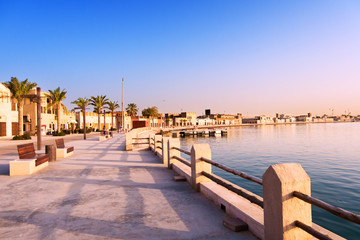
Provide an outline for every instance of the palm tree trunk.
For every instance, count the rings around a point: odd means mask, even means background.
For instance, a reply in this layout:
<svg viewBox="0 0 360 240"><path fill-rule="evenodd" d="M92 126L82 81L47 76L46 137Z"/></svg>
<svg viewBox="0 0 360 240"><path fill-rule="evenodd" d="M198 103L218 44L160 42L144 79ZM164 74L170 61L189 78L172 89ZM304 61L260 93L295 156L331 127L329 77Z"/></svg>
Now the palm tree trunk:
<svg viewBox="0 0 360 240"><path fill-rule="evenodd" d="M113 115L114 111L112 111L111 116L111 128L115 128L113 126Z"/></svg>
<svg viewBox="0 0 360 240"><path fill-rule="evenodd" d="M106 125L105 127L106 123L106 114L104 110L104 126L106 130Z"/></svg>
<svg viewBox="0 0 360 240"><path fill-rule="evenodd" d="M18 135L21 135L25 134L23 132L23 104L21 100L18 104Z"/></svg>
<svg viewBox="0 0 360 240"><path fill-rule="evenodd" d="M61 130L60 123L60 107L58 104L57 108L56 112L57 110L57 130L59 134Z"/></svg>
<svg viewBox="0 0 360 240"><path fill-rule="evenodd" d="M100 121L100 111L98 111L98 129L101 130Z"/></svg>
<svg viewBox="0 0 360 240"><path fill-rule="evenodd" d="M84 111L86 111L84 107L83 110L83 117L84 131L84 140L86 140L86 112Z"/></svg>

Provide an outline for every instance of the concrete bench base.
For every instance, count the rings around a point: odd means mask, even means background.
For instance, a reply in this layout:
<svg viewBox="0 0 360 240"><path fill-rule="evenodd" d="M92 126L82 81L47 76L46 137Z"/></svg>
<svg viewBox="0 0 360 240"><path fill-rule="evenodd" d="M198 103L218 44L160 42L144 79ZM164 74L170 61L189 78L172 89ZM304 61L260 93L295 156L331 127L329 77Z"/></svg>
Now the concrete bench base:
<svg viewBox="0 0 360 240"><path fill-rule="evenodd" d="M10 161L9 166L10 164L10 176L18 176L31 175L31 174L41 170L46 167L47 167L49 163L47 162L45 162L37 166L35 166L35 163L36 159L20 159L18 160Z"/></svg>
<svg viewBox="0 0 360 240"><path fill-rule="evenodd" d="M74 152L72 151L68 153L67 152L67 148L57 148L56 150L56 154L57 158L66 158L73 155Z"/></svg>

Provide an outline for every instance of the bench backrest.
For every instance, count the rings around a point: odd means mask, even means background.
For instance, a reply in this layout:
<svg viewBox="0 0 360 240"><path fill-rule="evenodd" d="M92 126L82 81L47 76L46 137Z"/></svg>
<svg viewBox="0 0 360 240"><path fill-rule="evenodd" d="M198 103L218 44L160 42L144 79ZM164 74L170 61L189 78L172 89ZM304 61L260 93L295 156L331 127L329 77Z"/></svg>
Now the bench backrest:
<svg viewBox="0 0 360 240"><path fill-rule="evenodd" d="M23 159L36 158L36 152L35 154L34 144L32 143L27 144L17 145L18 153L20 159Z"/></svg>
<svg viewBox="0 0 360 240"><path fill-rule="evenodd" d="M57 139L55 140L56 144L56 147L59 148L65 148L64 140L62 137L61 139Z"/></svg>

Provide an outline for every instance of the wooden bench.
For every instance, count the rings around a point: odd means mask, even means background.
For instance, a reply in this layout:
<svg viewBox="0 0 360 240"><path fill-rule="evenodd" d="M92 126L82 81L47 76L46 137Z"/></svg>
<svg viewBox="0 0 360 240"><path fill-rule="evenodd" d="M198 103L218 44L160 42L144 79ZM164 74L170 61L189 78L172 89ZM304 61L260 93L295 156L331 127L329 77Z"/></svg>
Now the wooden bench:
<svg viewBox="0 0 360 240"><path fill-rule="evenodd" d="M74 151L74 147L65 147L64 140L62 137L61 139L57 139L55 140L57 149L56 150L56 156L59 158L65 158L70 156L73 155Z"/></svg>
<svg viewBox="0 0 360 240"><path fill-rule="evenodd" d="M16 176L29 175L42 169L48 166L49 156L46 154L36 154L35 151L33 142L28 144L24 144L20 145L17 146L19 158L13 161L10 161L10 176Z"/></svg>

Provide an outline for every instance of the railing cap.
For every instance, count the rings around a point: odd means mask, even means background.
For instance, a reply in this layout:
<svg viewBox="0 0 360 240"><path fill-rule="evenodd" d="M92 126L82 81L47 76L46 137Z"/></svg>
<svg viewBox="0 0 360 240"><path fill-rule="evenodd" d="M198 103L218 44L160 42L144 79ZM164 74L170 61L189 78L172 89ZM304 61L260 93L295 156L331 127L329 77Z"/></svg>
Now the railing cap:
<svg viewBox="0 0 360 240"><path fill-rule="evenodd" d="M191 149L191 153L192 155L195 150L198 153L196 154L201 154L201 155L205 154L206 156L209 155L211 156L211 149L209 145L210 144L193 144L192 148Z"/></svg>
<svg viewBox="0 0 360 240"><path fill-rule="evenodd" d="M264 182L269 178L271 179L280 181L282 183L294 182L303 181L310 181L310 178L302 167L301 164L297 163L284 163L282 164L278 164L272 165L267 169L263 175L263 178Z"/></svg>

